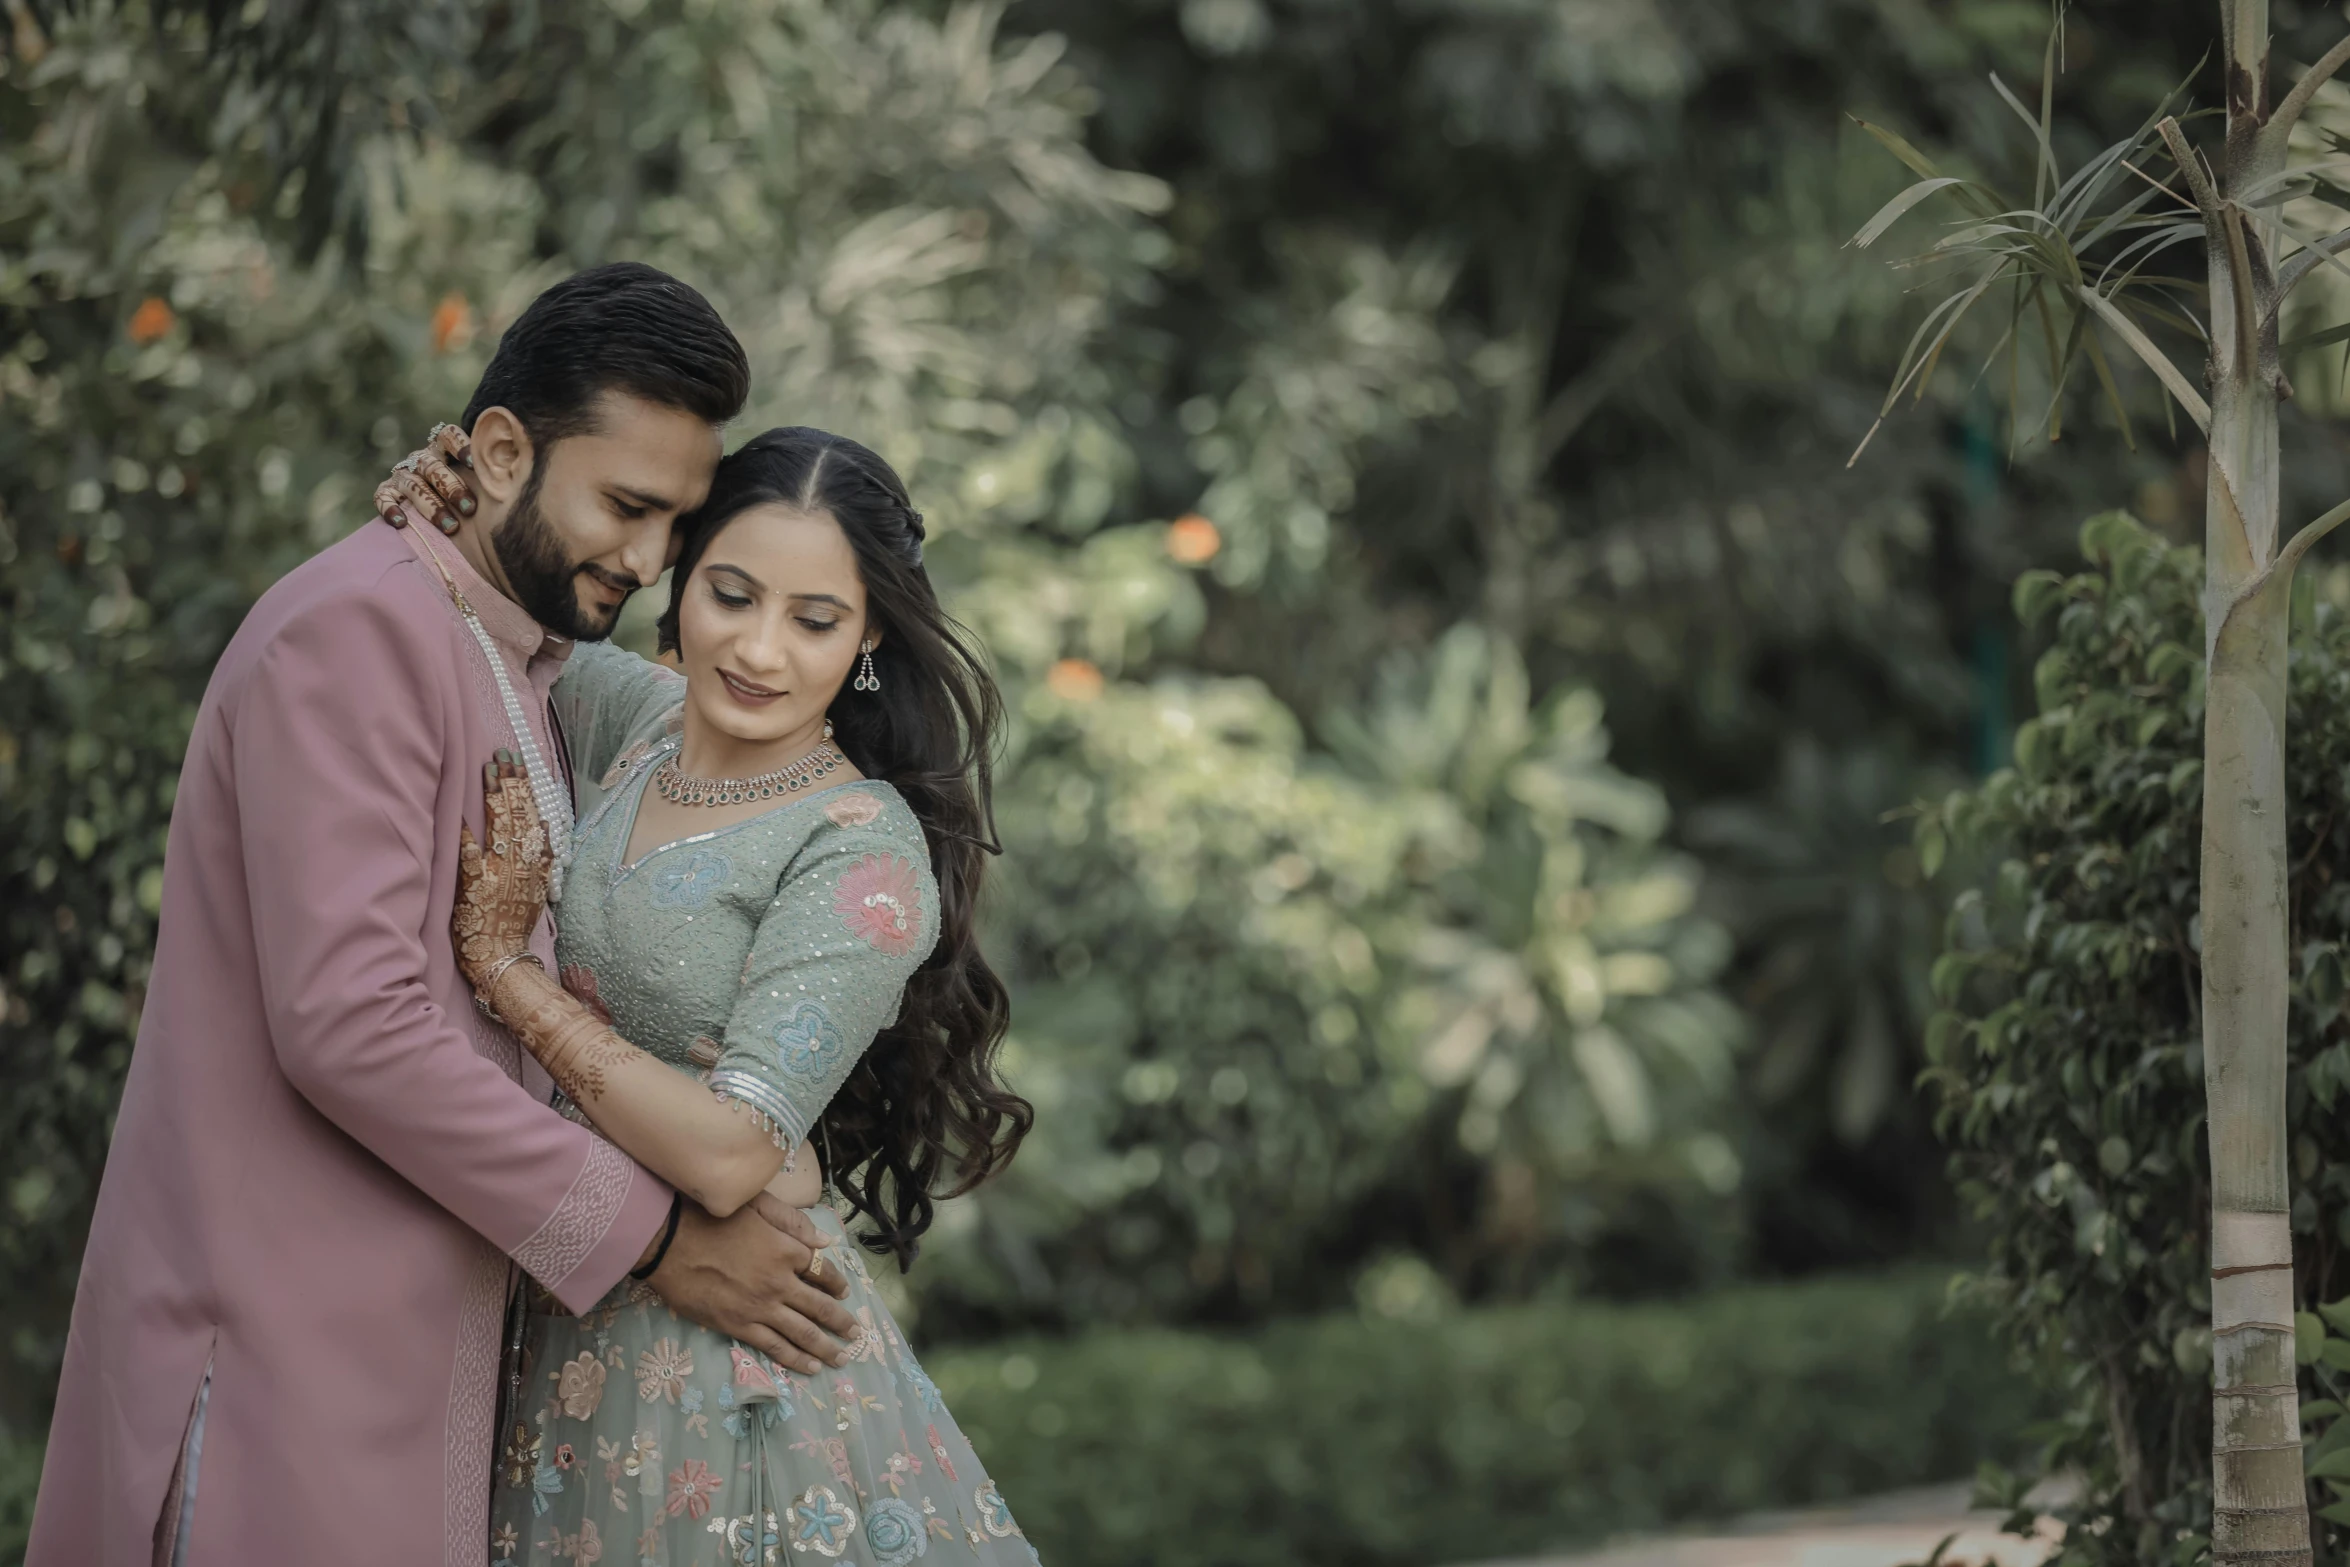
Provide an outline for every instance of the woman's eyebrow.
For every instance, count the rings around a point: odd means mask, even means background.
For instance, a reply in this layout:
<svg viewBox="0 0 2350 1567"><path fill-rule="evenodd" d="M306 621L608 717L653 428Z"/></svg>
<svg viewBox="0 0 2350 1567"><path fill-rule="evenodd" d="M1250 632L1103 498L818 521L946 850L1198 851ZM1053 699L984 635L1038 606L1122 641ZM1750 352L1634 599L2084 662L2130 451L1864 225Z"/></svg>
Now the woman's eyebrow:
<svg viewBox="0 0 2350 1567"><path fill-rule="evenodd" d="M713 573L726 573L738 578L753 589L764 590L764 585L757 578L739 566L725 563L711 563L705 569Z"/></svg>
<svg viewBox="0 0 2350 1567"><path fill-rule="evenodd" d="M853 606L839 596L822 592L803 592L786 595L794 600L827 604L847 613L854 613ZM713 573L724 573L737 578L754 590L765 591L765 585L744 569L730 563L711 563L704 568Z"/></svg>

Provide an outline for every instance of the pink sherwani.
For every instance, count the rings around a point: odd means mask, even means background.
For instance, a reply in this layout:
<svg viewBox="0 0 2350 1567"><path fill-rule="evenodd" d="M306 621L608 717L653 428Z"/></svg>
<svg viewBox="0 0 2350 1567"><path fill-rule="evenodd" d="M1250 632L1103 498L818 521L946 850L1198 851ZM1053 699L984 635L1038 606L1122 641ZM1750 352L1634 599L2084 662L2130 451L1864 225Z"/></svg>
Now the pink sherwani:
<svg viewBox="0 0 2350 1567"><path fill-rule="evenodd" d="M513 1263L579 1310L601 1298L638 1259L665 1219L670 1191L593 1133L548 1108L544 1074L472 1006L449 936L462 820L481 830L484 762L513 739L483 654L420 549L438 548L496 641L536 729L567 647L478 580L452 546L371 522L262 596L217 664L192 735L173 815L156 960L82 1270L27 1567L147 1567L200 1381L212 1370L187 1551L189 1567L479 1567L485 1560L502 1314Z"/></svg>

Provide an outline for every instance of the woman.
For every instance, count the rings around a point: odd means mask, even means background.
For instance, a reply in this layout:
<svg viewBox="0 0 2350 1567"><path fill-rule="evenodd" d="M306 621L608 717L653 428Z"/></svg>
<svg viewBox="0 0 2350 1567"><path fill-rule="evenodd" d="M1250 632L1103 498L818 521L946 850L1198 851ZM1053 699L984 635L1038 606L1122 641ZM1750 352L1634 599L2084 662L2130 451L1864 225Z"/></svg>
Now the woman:
<svg viewBox="0 0 2350 1567"><path fill-rule="evenodd" d="M1036 1558L911 1352L824 1195L827 1183L874 1227L865 1244L909 1265L938 1193L965 1190L1009 1160L1032 1115L991 1071L1007 1018L1006 994L975 945L973 910L988 842L988 748L1000 708L991 681L940 608L921 563L922 525L895 473L863 445L809 429L777 429L728 456L683 534L659 641L683 676L607 645L578 647L554 693L582 799L557 906L560 977L546 975L524 950L547 884L545 834L520 767L505 758L491 767L488 852L468 842L456 920L461 960L481 999L549 1070L568 1106L687 1197L721 1216L771 1189L841 1238L813 1266L845 1269L862 1331L837 1367L809 1375L672 1315L647 1288L625 1283L586 1316L572 1317L533 1287L522 1304L493 1512L493 1560L764 1564L824 1557L896 1567L920 1557L1026 1563Z"/></svg>

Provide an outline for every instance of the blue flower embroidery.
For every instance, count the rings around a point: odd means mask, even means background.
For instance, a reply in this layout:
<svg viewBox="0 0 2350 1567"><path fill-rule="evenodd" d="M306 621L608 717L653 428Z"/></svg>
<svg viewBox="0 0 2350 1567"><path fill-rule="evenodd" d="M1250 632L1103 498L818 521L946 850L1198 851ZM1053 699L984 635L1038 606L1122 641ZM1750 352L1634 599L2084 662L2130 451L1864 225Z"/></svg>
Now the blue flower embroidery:
<svg viewBox="0 0 2350 1567"><path fill-rule="evenodd" d="M938 1387L909 1352L904 1358L904 1372L913 1385L926 1412L934 1416L945 1413L944 1400Z"/></svg>
<svg viewBox="0 0 2350 1567"><path fill-rule="evenodd" d="M793 1009L777 1027L777 1066L787 1079L816 1080L823 1078L838 1062L845 1050L845 1040L823 1007L815 1002L802 1002Z"/></svg>
<svg viewBox="0 0 2350 1567"><path fill-rule="evenodd" d="M777 1549L781 1543L775 1513L768 1512L756 1518L750 1515L724 1520L722 1536L730 1559L744 1567L760 1567L761 1562L770 1563L777 1561ZM715 1519L709 1527L711 1532L720 1532L720 1521Z"/></svg>
<svg viewBox="0 0 2350 1567"><path fill-rule="evenodd" d="M980 1515L980 1522L989 1535L1002 1538L1019 1532L1010 1511L993 1481L989 1480L975 1490L974 1504Z"/></svg>
<svg viewBox="0 0 2350 1567"><path fill-rule="evenodd" d="M787 1395L775 1400L764 1400L755 1405L747 1405L739 1400L732 1383L721 1383L718 1390L719 1407L728 1411L721 1419L721 1426L732 1436L741 1439L749 1435L755 1408L760 1426L771 1429L797 1412Z"/></svg>
<svg viewBox="0 0 2350 1567"><path fill-rule="evenodd" d="M827 1556L839 1557L856 1525L856 1515L828 1486L810 1486L792 1506L790 1521L795 1527L794 1549L812 1548Z"/></svg>
<svg viewBox="0 0 2350 1567"><path fill-rule="evenodd" d="M560 1494L566 1489L563 1474L543 1461L536 1469L533 1479L533 1506L535 1515L544 1516L550 1511L549 1496Z"/></svg>
<svg viewBox="0 0 2350 1567"><path fill-rule="evenodd" d="M926 1553L928 1538L921 1516L911 1504L893 1496L877 1500L869 1507L865 1527L866 1540L879 1567L901 1567Z"/></svg>
<svg viewBox="0 0 2350 1567"><path fill-rule="evenodd" d="M652 903L662 907L696 910L705 906L732 873L732 864L728 856L713 850L703 849L695 852L686 863L663 871L656 876Z"/></svg>

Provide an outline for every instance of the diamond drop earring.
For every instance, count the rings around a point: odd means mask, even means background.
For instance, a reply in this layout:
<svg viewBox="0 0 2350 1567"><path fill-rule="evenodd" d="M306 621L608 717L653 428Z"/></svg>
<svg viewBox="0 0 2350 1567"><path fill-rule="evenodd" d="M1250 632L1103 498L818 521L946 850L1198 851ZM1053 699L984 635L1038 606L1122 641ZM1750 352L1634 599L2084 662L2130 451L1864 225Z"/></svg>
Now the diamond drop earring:
<svg viewBox="0 0 2350 1567"><path fill-rule="evenodd" d="M855 690L865 692L879 692L880 682L872 659L873 641L869 640L862 645L862 661L860 669L853 682Z"/></svg>

